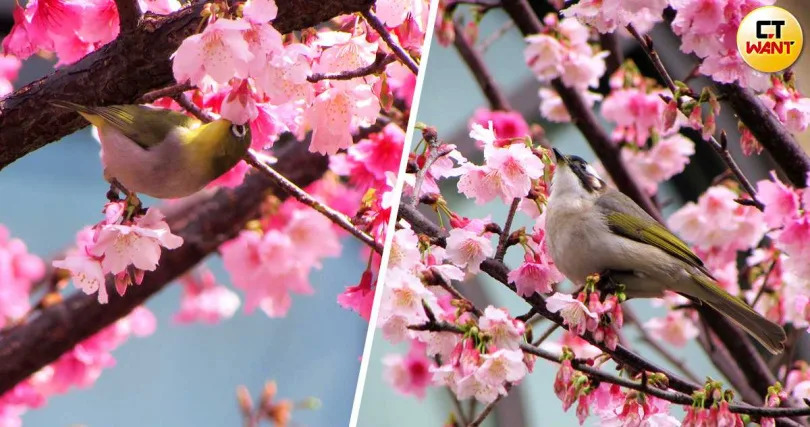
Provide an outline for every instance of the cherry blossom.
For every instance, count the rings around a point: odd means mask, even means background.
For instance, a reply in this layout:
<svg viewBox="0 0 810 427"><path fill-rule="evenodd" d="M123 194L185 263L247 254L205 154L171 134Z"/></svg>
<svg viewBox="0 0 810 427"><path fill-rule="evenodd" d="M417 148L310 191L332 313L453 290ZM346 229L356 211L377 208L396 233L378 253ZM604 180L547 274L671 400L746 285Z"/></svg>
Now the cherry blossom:
<svg viewBox="0 0 810 427"><path fill-rule="evenodd" d="M186 323L199 322L213 324L233 316L240 305L239 297L227 287L217 284L214 274L209 269L202 269L198 271L189 273L183 276L180 280L183 287L180 310L172 317L176 323Z"/></svg>
<svg viewBox="0 0 810 427"><path fill-rule="evenodd" d="M214 82L222 84L234 77L241 78L247 78L249 74L249 65L254 56L244 36L245 32L251 28L248 22L240 20L218 19L204 29L202 33L190 36L183 41L174 56L173 67L175 78L179 81L188 81L195 85L204 87L209 86Z"/></svg>
<svg viewBox="0 0 810 427"><path fill-rule="evenodd" d="M17 77L21 64L20 60L15 56L4 54L0 54L0 98L13 91L12 83Z"/></svg>
<svg viewBox="0 0 810 427"><path fill-rule="evenodd" d="M432 384L432 380L431 369L434 363L425 356L425 345L417 341L411 342L411 348L406 357L396 354L392 354L388 355L383 358L384 374L386 380L399 392L403 394L412 394L419 398L424 397L426 387Z"/></svg>
<svg viewBox="0 0 810 427"><path fill-rule="evenodd" d="M693 320L686 316L682 310L668 312L664 318L653 318L644 323L643 327L649 332L650 336L656 339L668 342L678 347L682 347L689 341L697 337L700 331Z"/></svg>
<svg viewBox="0 0 810 427"><path fill-rule="evenodd" d="M559 312L563 319L565 325L569 326L569 330L571 330L578 335L582 335L587 328L588 319L595 320L599 317L590 311L588 307L579 299L574 298L568 294L555 293L546 299L548 311L556 313Z"/></svg>
<svg viewBox="0 0 810 427"><path fill-rule="evenodd" d="M479 233L463 229L456 228L450 231L447 241L447 253L450 260L455 264L461 267L466 267L469 272L476 273L479 271L481 262L488 257L494 255L494 249L489 238L483 236Z"/></svg>
<svg viewBox="0 0 810 427"><path fill-rule="evenodd" d="M380 108L379 101L367 85L358 85L351 88L331 88L317 96L312 106L306 111L305 115L313 130L310 151L326 154L334 154L340 149L345 149L351 147L353 143L351 128L371 125L378 116Z"/></svg>
<svg viewBox="0 0 810 427"><path fill-rule="evenodd" d="M488 306L484 312L484 316L479 319L479 329L492 337L492 344L499 348L514 350L518 350L525 330L523 323L509 317L508 313L502 309L498 309L492 306Z"/></svg>
<svg viewBox="0 0 810 427"><path fill-rule="evenodd" d="M0 285L0 328L4 327L8 321L21 318L30 310L29 293L34 282L42 278L44 274L44 265L41 259L29 252L24 242L17 238L11 238L7 229L0 223Z"/></svg>
<svg viewBox="0 0 810 427"><path fill-rule="evenodd" d="M647 32L656 23L661 21L663 12L669 2L665 0L643 1L636 0L632 1L606 0L586 0L572 5L563 10L563 16L572 16L592 26L602 33L612 32L631 23L642 33Z"/></svg>

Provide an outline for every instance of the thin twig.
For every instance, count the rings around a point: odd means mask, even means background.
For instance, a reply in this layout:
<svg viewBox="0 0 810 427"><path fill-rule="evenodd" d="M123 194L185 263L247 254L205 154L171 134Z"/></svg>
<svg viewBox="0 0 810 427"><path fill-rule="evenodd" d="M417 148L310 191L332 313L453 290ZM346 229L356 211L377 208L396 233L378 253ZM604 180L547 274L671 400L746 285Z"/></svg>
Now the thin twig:
<svg viewBox="0 0 810 427"><path fill-rule="evenodd" d="M140 100L141 103L151 103L163 97L173 97L179 94L196 88L189 81L177 84L149 92L143 95Z"/></svg>
<svg viewBox="0 0 810 427"><path fill-rule="evenodd" d="M214 118L206 112L201 109L195 104L191 100L190 98L183 93L179 93L172 97L179 105L203 122L208 123L214 121Z"/></svg>
<svg viewBox="0 0 810 427"><path fill-rule="evenodd" d="M332 74L316 73L307 77L307 81L314 83L323 80L349 80L379 73L385 70L385 67L389 64L396 61L396 57L394 56L379 52L373 62L367 66L356 69Z"/></svg>
<svg viewBox="0 0 810 427"><path fill-rule="evenodd" d="M438 277L438 285L444 289L454 297L455 299L463 301L469 306L474 314L479 317L483 316L483 312L468 299L455 288L452 284L440 277Z"/></svg>
<svg viewBox="0 0 810 427"><path fill-rule="evenodd" d="M119 16L120 33L129 33L136 30L141 16L141 11L137 0L115 0L115 2Z"/></svg>
<svg viewBox="0 0 810 427"><path fill-rule="evenodd" d="M422 131L423 137L427 145L426 153L427 155L423 166L416 172L412 196L411 200L409 202L411 206L416 206L419 201L421 189L427 174L431 166L441 157L449 153L449 151L444 150L440 150L441 144L437 134L434 128L427 128Z"/></svg>
<svg viewBox="0 0 810 427"><path fill-rule="evenodd" d="M778 261L775 259L771 264L766 272L764 277L763 282L754 299L750 305L752 308L756 306L757 303L763 295L767 288L767 283L770 276L774 270Z"/></svg>
<svg viewBox="0 0 810 427"><path fill-rule="evenodd" d="M653 64L655 68L664 81L667 88L671 91L673 98L681 112L686 114L685 105L683 105L677 95L678 89L674 81L666 69L657 52L653 47L653 43L649 35L641 36L632 24L628 24L626 28L639 43ZM725 131L721 131L721 141L719 142L711 135L708 141L717 154L719 155L751 198L756 207L760 210L764 210L764 206L756 197L756 191L733 158L727 148L727 138Z"/></svg>
<svg viewBox="0 0 810 427"><path fill-rule="evenodd" d="M495 110L508 111L512 109L507 98L497 85L494 78L490 72L480 53L468 41L460 24L454 21L454 29L455 33L454 42L454 46L475 78L489 103L491 109Z"/></svg>
<svg viewBox="0 0 810 427"><path fill-rule="evenodd" d="M656 340L651 337L641 323L633 310L627 306L623 306L623 313L625 320L637 327L638 332L639 331L641 340L647 344L681 372L683 374L692 381L699 383L700 381L699 377L691 371L682 359L678 358Z"/></svg>
<svg viewBox="0 0 810 427"><path fill-rule="evenodd" d="M468 427L476 427L480 425L492 411L495 407L506 394L499 394L494 401L490 402L479 414L471 423L467 424Z"/></svg>
<svg viewBox="0 0 810 427"><path fill-rule="evenodd" d="M317 200L312 196L297 186L258 158L256 152L250 149L244 158L246 162L272 179L274 183L283 189L300 202L314 209L328 218L335 224L347 231L378 253L382 255L383 249L380 243L375 241L372 237L352 224L348 217Z"/></svg>
<svg viewBox="0 0 810 427"><path fill-rule="evenodd" d="M539 338L532 343L533 346L538 347L556 331L560 326L559 324L553 323Z"/></svg>
<svg viewBox="0 0 810 427"><path fill-rule="evenodd" d="M512 201L501 235L500 234L498 243L494 258L499 261L503 261L506 252L508 248L507 243L510 233L512 224L521 200L522 199L516 198Z"/></svg>
<svg viewBox="0 0 810 427"><path fill-rule="evenodd" d="M504 24L483 40L479 43L476 47L479 53L483 54L498 40L502 37L510 30L515 27L515 23L511 20L507 20Z"/></svg>
<svg viewBox="0 0 810 427"><path fill-rule="evenodd" d="M418 66L415 60L399 45L393 39L390 33L376 15L369 9L362 10L362 15L369 24L380 36L401 62L408 67L413 74L418 74Z"/></svg>

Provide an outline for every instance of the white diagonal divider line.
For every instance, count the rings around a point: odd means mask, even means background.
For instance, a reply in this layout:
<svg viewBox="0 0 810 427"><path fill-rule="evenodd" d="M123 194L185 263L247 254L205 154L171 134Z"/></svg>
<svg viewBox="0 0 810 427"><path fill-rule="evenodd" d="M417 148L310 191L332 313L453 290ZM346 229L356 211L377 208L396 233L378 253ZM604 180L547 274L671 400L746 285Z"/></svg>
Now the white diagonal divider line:
<svg viewBox="0 0 810 427"><path fill-rule="evenodd" d="M438 5L438 0L430 0L429 14L419 71L412 100L409 120L407 128L401 161L394 189L395 195L392 201L391 216L388 221L385 243L377 280L374 299L365 341L359 374L354 397L349 427L357 427L366 377L368 370L372 347L387 268L398 210L404 184L404 176L413 137L421 95L422 88L428 64L429 54L437 17Z"/></svg>

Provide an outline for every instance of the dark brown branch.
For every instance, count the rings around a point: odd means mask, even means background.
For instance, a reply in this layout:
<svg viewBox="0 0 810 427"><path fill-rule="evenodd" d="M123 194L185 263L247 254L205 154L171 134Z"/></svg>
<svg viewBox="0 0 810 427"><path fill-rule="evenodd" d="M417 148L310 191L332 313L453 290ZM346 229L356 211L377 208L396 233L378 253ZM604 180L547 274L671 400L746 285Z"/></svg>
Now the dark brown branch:
<svg viewBox="0 0 810 427"><path fill-rule="evenodd" d="M0 101L0 169L27 154L86 126L86 121L74 113L51 105L50 101L57 99L89 105L131 104L148 92L174 84L170 57L184 39L196 30L202 19L200 14L205 5L205 1L198 1L170 15L162 16L147 14L141 19L136 31L120 34L117 39L69 66L63 67L43 78L29 84ZM373 0L277 0L278 15L272 24L282 33L310 27L339 15L356 12L368 8Z"/></svg>
<svg viewBox="0 0 810 427"><path fill-rule="evenodd" d="M496 110L507 111L512 110L507 98L497 86L482 56L469 42L466 37L463 29L459 23L454 21L454 45L456 49L477 81L489 103L491 109Z"/></svg>
<svg viewBox="0 0 810 427"><path fill-rule="evenodd" d="M323 80L349 80L379 73L385 70L385 67L389 64L396 61L396 56L386 54L381 52L377 54L374 62L370 65L353 70L332 74L316 73L307 77L307 81L314 83Z"/></svg>
<svg viewBox="0 0 810 427"><path fill-rule="evenodd" d="M810 170L810 157L798 144L793 136L784 126L770 109L766 108L762 102L752 90L733 84L717 84L718 89L735 111L740 119L764 148L776 162L793 185L803 189L806 185L807 174Z"/></svg>
<svg viewBox="0 0 810 427"><path fill-rule="evenodd" d="M371 10L369 7L362 10L362 15L368 23L380 36L400 61L414 74L418 74L419 67L415 60L395 41L393 39L390 33L383 23L379 19Z"/></svg>
<svg viewBox="0 0 810 427"><path fill-rule="evenodd" d="M23 324L0 334L0 395L10 390L18 383L53 361L80 342L121 318L213 252L224 242L236 236L243 228L246 222L259 216L259 208L268 189L284 200L286 193L261 174L250 174L243 185L234 189L221 189L213 194L202 194L166 208L167 220L172 230L185 240L180 248L162 253L159 268L146 274L141 286L131 286L124 297L119 297L111 280L107 283L111 301L105 305L98 304L96 296L77 292L58 304L45 308ZM321 177L327 168L327 157L308 153L306 143L294 142L278 145L279 169L300 186L305 186Z"/></svg>
<svg viewBox="0 0 810 427"><path fill-rule="evenodd" d="M179 93L172 97L175 102L188 112L204 123L209 123L215 120L211 115L204 111L195 104L193 102L187 95L183 93Z"/></svg>
<svg viewBox="0 0 810 427"><path fill-rule="evenodd" d="M498 243L495 254L494 259L502 261L508 248L507 243L510 233L511 226L518 209L521 199L515 197L511 204L501 233L499 237Z"/></svg>
<svg viewBox="0 0 810 427"><path fill-rule="evenodd" d="M653 387L643 380L638 382L616 376L594 367L582 360L575 359L570 362L573 368L596 380L618 385L626 388L639 391L676 404L685 405L692 405L694 401L690 394ZM764 417L797 417L810 415L810 407L790 408L759 407L742 404L729 404L729 410L733 413ZM409 329L421 331L448 332L463 334L464 330L453 324L445 322L429 322L424 324L409 326ZM531 344L522 343L520 347L522 351L546 360L559 363L560 356ZM706 399L705 405L712 404L711 399Z"/></svg>
<svg viewBox="0 0 810 427"><path fill-rule="evenodd" d="M495 408L495 406L506 396L503 394L499 394L494 401L490 402L478 415L472 422L468 424L468 427L475 427L480 426L483 422Z"/></svg>
<svg viewBox="0 0 810 427"><path fill-rule="evenodd" d="M121 33L129 33L136 30L141 16L141 11L137 0L115 0L115 2L119 16L119 25Z"/></svg>
<svg viewBox="0 0 810 427"><path fill-rule="evenodd" d="M643 326L633 310L627 306L623 306L623 313L624 317L627 322L635 325L640 334L641 340L646 343L677 369L693 382L700 382L699 378L691 370L684 362L683 360L678 358L651 336Z"/></svg>
<svg viewBox="0 0 810 427"><path fill-rule="evenodd" d="M644 192L629 172L620 156L620 152L617 145L613 143L598 121L593 112L585 102L581 94L576 90L568 87L558 78L551 81L551 86L559 95L571 117L573 122L584 136L620 191L628 196L653 217L662 222L662 217L650 198ZM504 9L515 22L524 36L540 33L543 28L540 21L526 0L503 0L502 5Z"/></svg>

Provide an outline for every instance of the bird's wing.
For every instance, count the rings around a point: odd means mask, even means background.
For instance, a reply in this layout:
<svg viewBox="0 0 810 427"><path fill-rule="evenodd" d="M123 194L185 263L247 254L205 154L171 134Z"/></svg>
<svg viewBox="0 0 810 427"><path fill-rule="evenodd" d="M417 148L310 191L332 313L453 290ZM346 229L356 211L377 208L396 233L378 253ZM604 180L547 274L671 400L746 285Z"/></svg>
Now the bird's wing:
<svg viewBox="0 0 810 427"><path fill-rule="evenodd" d="M610 189L597 199L596 205L601 211L605 217L609 227L614 233L636 241L654 246L687 263L704 271L703 263L699 257L692 252L688 245L681 240L648 214L631 199L617 190Z"/></svg>
<svg viewBox="0 0 810 427"><path fill-rule="evenodd" d="M200 125L199 121L181 113L169 110L153 108L139 105L118 105L98 107L87 107L72 103L60 102L58 105L76 110L97 126L100 118L105 123L112 126L144 149L148 149L161 143L171 131L179 127L184 128L193 128Z"/></svg>

